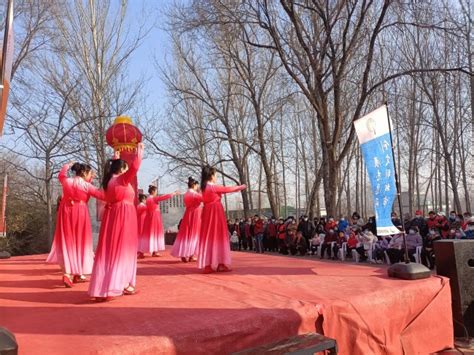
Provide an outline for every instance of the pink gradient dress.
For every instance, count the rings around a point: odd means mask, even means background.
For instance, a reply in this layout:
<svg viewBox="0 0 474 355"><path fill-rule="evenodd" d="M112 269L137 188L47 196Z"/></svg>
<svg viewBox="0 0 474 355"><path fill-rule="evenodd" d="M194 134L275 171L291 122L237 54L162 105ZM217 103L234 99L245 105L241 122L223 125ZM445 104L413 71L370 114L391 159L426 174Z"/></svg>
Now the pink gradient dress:
<svg viewBox="0 0 474 355"><path fill-rule="evenodd" d="M124 289L130 285L134 287L136 282L138 233L137 212L135 204L135 191L131 184L134 180L142 160L143 150L139 148L137 154L128 171L120 175L114 175L109 182L105 193L107 205L104 210L99 236L99 240L96 252L94 265L88 293L92 297L112 297L122 295Z"/></svg>
<svg viewBox="0 0 474 355"><path fill-rule="evenodd" d="M146 201L147 210L144 225L143 236L140 240L139 251L143 253L151 253L165 250L165 241L164 230L160 211L159 202L169 199L174 196L171 194L164 194L166 195L154 196L149 196Z"/></svg>
<svg viewBox="0 0 474 355"><path fill-rule="evenodd" d="M184 202L186 209L180 224L179 230L171 252L172 256L180 258L184 257L188 258L196 255L201 225L201 217L202 209L201 205L202 201L202 195L191 189L184 194Z"/></svg>
<svg viewBox="0 0 474 355"><path fill-rule="evenodd" d="M146 214L147 208L146 204L142 202L137 205L138 233L139 245L144 235L144 229Z"/></svg>
<svg viewBox="0 0 474 355"><path fill-rule="evenodd" d="M66 164L61 169L58 177L63 189L63 196L60 202L58 212L53 244L49 255L46 262L58 264L62 267L65 273L73 275L82 275L91 274L94 260L92 232L88 207L87 203L91 195L98 199L104 199L104 193L96 188L91 184L80 177L67 178L67 173L72 164Z"/></svg>
<svg viewBox="0 0 474 355"><path fill-rule="evenodd" d="M231 263L229 233L224 209L221 202L221 198L223 194L241 191L245 188L245 185L228 187L208 183L202 194L203 203L204 203L201 220L201 228L198 251L198 268L204 268L210 265L215 271L220 263L230 268Z"/></svg>

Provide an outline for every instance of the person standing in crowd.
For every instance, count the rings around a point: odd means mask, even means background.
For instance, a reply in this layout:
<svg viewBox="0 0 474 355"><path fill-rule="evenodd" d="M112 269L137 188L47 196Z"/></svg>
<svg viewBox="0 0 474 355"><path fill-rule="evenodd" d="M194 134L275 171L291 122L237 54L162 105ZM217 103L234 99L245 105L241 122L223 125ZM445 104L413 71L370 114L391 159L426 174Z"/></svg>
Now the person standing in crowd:
<svg viewBox="0 0 474 355"><path fill-rule="evenodd" d="M310 221L307 215L303 215L302 219L298 225L297 231L301 232L303 236L306 240L308 246L309 244L310 239L314 236L315 230L316 228L312 221Z"/></svg>
<svg viewBox="0 0 474 355"><path fill-rule="evenodd" d="M86 278L85 275L91 274L93 266L94 255L93 250L92 231L87 203L91 196L103 200L105 197L104 193L95 188L90 182L92 179L92 171L89 165L78 163L68 163L63 166L59 173L58 178L61 184L63 192L63 196L59 205L53 243L51 251L47 258L46 262L49 263L59 264L63 272L63 282L66 288L72 287L73 283L84 282ZM69 170L75 173L75 177L68 178L67 174Z"/></svg>
<svg viewBox="0 0 474 355"><path fill-rule="evenodd" d="M255 249L256 253L264 253L263 243L264 233L264 222L262 218L262 217L255 215L254 225L255 245Z"/></svg>
<svg viewBox="0 0 474 355"><path fill-rule="evenodd" d="M279 218L278 231L278 239L279 253L284 255L288 255L288 248L286 244L287 228L287 226L283 218Z"/></svg>
<svg viewBox="0 0 474 355"><path fill-rule="evenodd" d="M202 197L204 205L202 213L198 258L198 268L204 269L204 273L231 271L231 264L230 247L224 209L221 202L221 198L223 194L241 191L245 189L247 185L232 186L232 187L216 185L217 178L215 168L208 166L202 168L201 181L201 185Z"/></svg>
<svg viewBox="0 0 474 355"><path fill-rule="evenodd" d="M88 294L97 301L104 301L112 297L124 295L132 295L136 293L136 271L137 265L138 227L135 203L135 191L131 184L137 174L143 155L143 144L139 143L137 153L130 167L124 160L118 159L109 160L104 169L102 185L104 190L107 203L104 212L99 235L99 241L95 257L93 269Z"/></svg>
<svg viewBox="0 0 474 355"><path fill-rule="evenodd" d="M146 203L147 196L144 194L139 194L139 203L137 206L137 212L138 234L138 240L139 240L138 244L140 245L142 240L146 239L146 237L144 233L144 230L146 215L147 208ZM137 255L138 259L142 259L144 258L144 254L142 252L138 251Z"/></svg>
<svg viewBox="0 0 474 355"><path fill-rule="evenodd" d="M202 209L201 205L202 201L202 195L198 192L199 184L196 180L189 176L188 181L188 190L184 195L185 212L183 216L182 221L170 254L174 257L181 258L181 262L195 261L194 257L197 251L197 247L201 225L201 217Z"/></svg>
<svg viewBox="0 0 474 355"><path fill-rule="evenodd" d="M231 250L233 251L237 251L239 246L239 238L237 233L234 229L234 231L231 236L230 240L231 244Z"/></svg>
<svg viewBox="0 0 474 355"><path fill-rule="evenodd" d="M272 216L271 219L267 225L266 232L267 232L268 240L268 250L272 252L276 252L278 248L277 239L277 224L276 220L274 216Z"/></svg>
<svg viewBox="0 0 474 355"><path fill-rule="evenodd" d="M144 232L145 238L140 239L139 252L143 254L150 253L152 257L160 257L159 251L165 251L165 240L163 224L159 204L159 202L167 200L180 193L176 190L175 192L158 196L156 186L150 185L148 191L150 195L146 200L147 210L145 220Z"/></svg>
<svg viewBox="0 0 474 355"><path fill-rule="evenodd" d="M233 225L233 232L236 232L238 239L238 245L237 250L241 250L240 237L241 234L240 229L240 220L237 218L236 218Z"/></svg>
<svg viewBox="0 0 474 355"><path fill-rule="evenodd" d="M246 244L246 250L252 250L253 248L252 237L253 229L252 220L249 216L249 218L247 218L247 221L244 228L245 228Z"/></svg>
<svg viewBox="0 0 474 355"><path fill-rule="evenodd" d="M239 232L240 230L239 237L239 250L247 250L247 245L246 226L246 220L243 218L241 218L239 225Z"/></svg>

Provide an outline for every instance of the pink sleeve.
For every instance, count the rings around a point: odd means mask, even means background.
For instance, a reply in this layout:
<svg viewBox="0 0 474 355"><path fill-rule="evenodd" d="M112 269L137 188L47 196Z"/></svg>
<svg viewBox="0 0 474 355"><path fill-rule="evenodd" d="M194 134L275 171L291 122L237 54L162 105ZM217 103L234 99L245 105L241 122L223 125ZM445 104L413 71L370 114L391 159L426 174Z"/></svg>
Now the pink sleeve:
<svg viewBox="0 0 474 355"><path fill-rule="evenodd" d="M137 150L137 154L134 159L132 163L129 166L129 167L128 171L118 177L121 184L127 185L129 183L136 177L139 167L140 167L143 155L143 150L140 145Z"/></svg>
<svg viewBox="0 0 474 355"><path fill-rule="evenodd" d="M244 185L232 186L213 185L212 186L213 190L218 193L231 193L240 191L244 189Z"/></svg>
<svg viewBox="0 0 474 355"><path fill-rule="evenodd" d="M104 201L106 199L104 191L102 190L97 189L96 187L89 183L88 184L88 195L100 200Z"/></svg>
<svg viewBox="0 0 474 355"><path fill-rule="evenodd" d="M166 195L162 195L154 197L153 198L154 202L157 203L161 201L163 201L171 198L175 195L171 194L164 194Z"/></svg>
<svg viewBox="0 0 474 355"><path fill-rule="evenodd" d="M58 175L58 178L61 183L63 183L67 178L67 173L71 166L71 164L70 163L66 163L61 169Z"/></svg>

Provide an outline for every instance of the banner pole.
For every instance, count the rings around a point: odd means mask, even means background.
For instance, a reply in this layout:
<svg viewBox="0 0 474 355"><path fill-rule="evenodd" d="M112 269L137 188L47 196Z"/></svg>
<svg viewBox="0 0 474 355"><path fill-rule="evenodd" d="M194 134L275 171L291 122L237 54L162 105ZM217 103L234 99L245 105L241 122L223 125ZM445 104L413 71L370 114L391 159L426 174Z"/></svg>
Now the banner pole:
<svg viewBox="0 0 474 355"><path fill-rule="evenodd" d="M392 131L390 117L388 108L388 104L386 101L385 103L387 114L388 124L390 135L390 141L393 159L394 159L394 171L395 183L397 191L397 198L399 206L400 219L402 226L402 231L404 246L405 263L410 263L409 255L406 240L406 236L405 225L402 206L401 199L400 184L399 180L398 173L395 161L395 154L393 142Z"/></svg>

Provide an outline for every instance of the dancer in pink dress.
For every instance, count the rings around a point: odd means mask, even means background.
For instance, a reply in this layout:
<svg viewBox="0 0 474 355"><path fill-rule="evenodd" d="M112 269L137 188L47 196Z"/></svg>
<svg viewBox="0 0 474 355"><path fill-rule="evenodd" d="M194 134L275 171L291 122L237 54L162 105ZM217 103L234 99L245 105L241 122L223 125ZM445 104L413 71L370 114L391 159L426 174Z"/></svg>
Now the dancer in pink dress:
<svg viewBox="0 0 474 355"><path fill-rule="evenodd" d="M92 179L92 171L89 165L77 163L70 163L63 166L58 177L63 189L63 195L57 213L57 219L53 244L51 251L46 261L48 263L55 263L60 265L63 271L63 282L65 286L69 288L73 286L73 283L86 281L84 275L91 274L94 260L91 223L87 203L91 195L92 196L99 199L104 199L104 193L95 188L90 182ZM68 170L75 172L76 177L70 178L66 177Z"/></svg>
<svg viewBox="0 0 474 355"><path fill-rule="evenodd" d="M194 256L196 255L201 223L201 215L202 209L201 205L202 201L202 196L198 191L199 187L199 183L191 177L188 178L188 190L184 195L184 202L186 209L180 224L178 233L171 252L172 256L179 258L184 262L195 261Z"/></svg>
<svg viewBox="0 0 474 355"><path fill-rule="evenodd" d="M221 195L228 193L237 192L245 189L247 185L233 186L232 187L216 185L216 172L215 168L207 166L202 169L201 183L202 197L204 203L201 220L201 228L198 252L198 268L204 268L204 273L210 273L214 271L231 271L231 261L229 235L225 213L221 201Z"/></svg>
<svg viewBox="0 0 474 355"><path fill-rule="evenodd" d="M137 155L129 167L125 160L118 159L109 160L104 170L102 185L105 191L107 205L105 207L100 230L98 246L96 252L94 266L90 282L89 295L97 301L105 301L113 297L123 295L131 295L135 293L137 258L138 232L137 215L135 203L135 191L131 184L137 174L143 155L143 146L140 142L137 151Z"/></svg>
<svg viewBox="0 0 474 355"><path fill-rule="evenodd" d="M140 239L139 250L142 256L145 253L149 253L154 257L162 256L157 252L165 250L165 240L162 219L158 202L168 200L180 192L178 191L168 194L157 196L157 187L150 185L148 190L150 194L146 201L147 209L144 227L144 237Z"/></svg>
<svg viewBox="0 0 474 355"><path fill-rule="evenodd" d="M139 203L137 206L138 229L138 234L139 244L140 246L140 242L144 237L144 229L146 214L147 209L146 202L147 196L144 194L139 194ZM144 254L140 252L139 251L137 256L140 260L144 258Z"/></svg>

